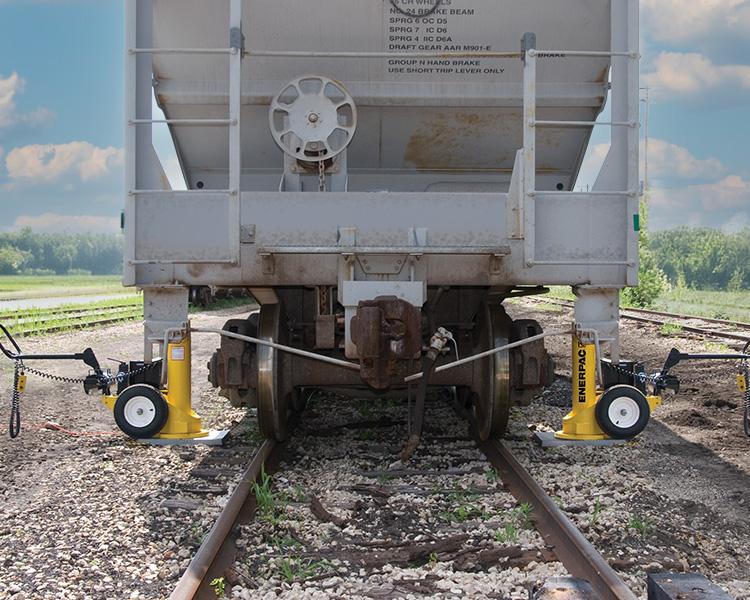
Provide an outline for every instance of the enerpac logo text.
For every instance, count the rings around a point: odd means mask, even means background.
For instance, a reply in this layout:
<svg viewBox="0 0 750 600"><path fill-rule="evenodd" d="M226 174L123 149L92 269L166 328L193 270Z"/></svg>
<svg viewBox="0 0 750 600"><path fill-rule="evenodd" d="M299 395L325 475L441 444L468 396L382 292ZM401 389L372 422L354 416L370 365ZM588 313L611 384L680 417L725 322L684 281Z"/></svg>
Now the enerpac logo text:
<svg viewBox="0 0 750 600"><path fill-rule="evenodd" d="M578 357L578 401L584 403L586 402L586 350L582 347L580 347L577 353Z"/></svg>

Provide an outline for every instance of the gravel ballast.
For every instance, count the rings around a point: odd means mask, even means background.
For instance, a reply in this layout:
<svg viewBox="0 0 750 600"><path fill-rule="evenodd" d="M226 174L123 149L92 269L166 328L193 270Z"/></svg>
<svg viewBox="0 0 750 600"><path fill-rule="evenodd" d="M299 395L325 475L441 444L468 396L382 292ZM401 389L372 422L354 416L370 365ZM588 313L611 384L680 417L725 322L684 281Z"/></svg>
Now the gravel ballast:
<svg viewBox="0 0 750 600"><path fill-rule="evenodd" d="M242 527L238 563L226 579L226 595L243 598L426 597L459 598L528 598L527 586L565 570L548 556L531 557L528 552L543 552L543 544L534 530L519 526L519 506L486 471L490 467L468 439L466 428L439 393L429 407L426 441L405 470L394 464L407 427L404 401L353 399L319 393L312 401L271 489L283 502L283 511ZM253 424L241 423L228 449L150 447L134 443L117 432L110 412L78 385L56 383L31 376L22 403L24 428L19 440L0 439L0 598L163 598L168 595L213 522L259 441ZM675 371L685 382L680 395L667 397L642 436L620 447L541 449L531 443L531 428L557 429L569 403L569 339L551 338L547 344L556 361L558 378L530 407L514 409L507 444L628 583L644 598L646 571L701 571L736 598L750 599L749 537L750 442L741 431L741 398L735 387L734 364L691 365ZM69 352L92 346L100 357L131 358L142 354L142 325L130 324L23 340L24 351ZM692 336L660 336L656 327L622 322L623 354L646 362L649 370L657 370L672 345L688 351L724 351L724 346ZM215 338L197 335L193 345L194 404L209 428L236 427L246 411L231 408L206 381L205 364L219 341ZM515 302L508 309L514 318L537 318L547 330L569 323L571 313ZM424 548L437 541L459 539L460 549L404 559L399 541L416 542ZM482 565L473 549L520 547L521 557L505 558L494 567ZM196 325L216 328L243 311L235 310L192 315ZM3 361L0 422L7 425L12 364ZM85 368L74 363L38 364L39 368L74 377L85 375ZM42 428L50 420L69 430L97 435L74 436ZM333 519L327 522L312 513L311 502L314 496Z"/></svg>

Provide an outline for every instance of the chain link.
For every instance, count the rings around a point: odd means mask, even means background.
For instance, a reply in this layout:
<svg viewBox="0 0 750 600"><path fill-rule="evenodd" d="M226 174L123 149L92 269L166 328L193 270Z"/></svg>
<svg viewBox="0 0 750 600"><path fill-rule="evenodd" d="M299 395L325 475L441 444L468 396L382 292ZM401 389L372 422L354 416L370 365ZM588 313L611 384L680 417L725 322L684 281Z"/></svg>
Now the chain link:
<svg viewBox="0 0 750 600"><path fill-rule="evenodd" d="M321 192L326 192L325 167L325 162L326 161L322 160L318 162L318 169L319 191Z"/></svg>
<svg viewBox="0 0 750 600"><path fill-rule="evenodd" d="M745 398L745 407L743 425L744 431L747 437L750 437L750 361L743 361L742 370L742 374L744 375L745 385L745 390L744 394Z"/></svg>
<svg viewBox="0 0 750 600"><path fill-rule="evenodd" d="M606 366L622 374L631 378L634 382L637 381L641 383L649 383L653 384L660 380L660 374L650 375L644 372L635 373L631 371L624 369L618 365L612 364L611 363ZM679 380L681 384L700 384L705 382L700 379L695 379L685 378L680 376ZM747 361L743 361L744 368L747 368Z"/></svg>
<svg viewBox="0 0 750 600"><path fill-rule="evenodd" d="M30 367L24 365L20 362L22 371L35 375L42 378L64 383L82 384L86 382L88 378L73 378L49 373ZM141 374L156 366L161 366L161 362L152 362L132 371L114 374L110 373L106 373L102 382L106 381L107 384L118 383L124 380L128 377Z"/></svg>
<svg viewBox="0 0 750 600"><path fill-rule="evenodd" d="M46 379L64 383L84 384L87 378L73 378L49 373L27 366L20 360L16 360L15 364L9 428L10 437L14 439L18 437L21 428L20 391L19 380L28 373ZM144 365L132 371L113 374L109 372L103 374L100 383L107 386L124 381L126 378L144 373L153 368L161 365L161 362L153 362Z"/></svg>
<svg viewBox="0 0 750 600"><path fill-rule="evenodd" d="M15 364L13 386L10 417L9 428L9 434L12 440L13 439L17 438L20 433L21 427L20 402L20 396L19 383L20 377L24 375L23 365L20 361L16 361Z"/></svg>

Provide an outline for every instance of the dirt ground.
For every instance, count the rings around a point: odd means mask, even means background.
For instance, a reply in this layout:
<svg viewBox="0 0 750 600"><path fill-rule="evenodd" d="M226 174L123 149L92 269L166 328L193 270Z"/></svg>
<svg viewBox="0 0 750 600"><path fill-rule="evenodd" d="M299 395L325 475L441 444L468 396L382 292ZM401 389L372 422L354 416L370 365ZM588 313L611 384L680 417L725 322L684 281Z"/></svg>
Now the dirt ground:
<svg viewBox="0 0 750 600"><path fill-rule="evenodd" d="M627 445L611 449L572 448L557 450L528 449L528 466L536 476L546 475L549 493L561 495L572 482L566 478L569 469L577 473L591 492L581 494L568 513L601 551L628 576L643 581L646 571L686 569L702 572L725 587L735 598L750 598L750 563L746 550L750 545L750 442L742 428L744 400L736 385L737 362L731 361L682 362L670 372L680 377L681 389L678 394L668 391L644 433ZM621 324L622 357L643 362L650 373L660 370L671 347L688 352L719 353L741 351L742 344L686 334L661 336L658 326L624 320ZM557 429L570 404L570 339L552 338L545 341L556 362L557 383L548 392L516 416L510 444L530 449L528 427ZM536 318L546 330L565 326L572 318L572 312L556 307L521 302L508 306L513 318ZM627 502L612 507L605 524L593 523L606 499L597 495L599 470L603 463L616 468L605 473L614 491L629 497ZM563 464L550 473L549 464Z"/></svg>
<svg viewBox="0 0 750 600"><path fill-rule="evenodd" d="M7 360L1 364L0 436L0 598L161 598L168 594L220 508L221 499L197 511L171 511L162 507L164 499L176 496L180 485L210 452L204 448L191 452L137 445L117 432L110 412L93 396L84 396L81 386L31 377L22 401L24 430L15 442L6 436L13 366ZM553 338L547 344L557 363L558 380L530 407L513 413L509 443L591 539L627 579L642 588L646 570L689 568L703 572L740 598L750 598L750 565L746 555L750 542L750 442L741 430L742 400L736 388L734 363L684 364L673 371L684 380L680 394L666 398L643 435L630 444L613 449L541 451L530 442L529 426L558 428L569 393L569 339ZM22 341L25 352L71 352L91 346L101 359L139 357L142 353L141 324L131 324ZM694 351L721 351L731 349L691 335L662 337L655 326L622 322L623 354L646 363L648 371L658 370L671 347ZM219 340L212 336L199 336L193 346L194 405L209 428L231 427L245 413L231 408L207 383L205 365ZM547 330L571 320L570 312L516 303L508 307L512 316L537 318ZM195 324L214 328L243 311L236 309L192 316ZM79 377L87 371L78 363L57 363L38 367L58 374ZM41 427L50 420L69 430L102 435L73 436Z"/></svg>
<svg viewBox="0 0 750 600"><path fill-rule="evenodd" d="M117 430L112 415L95 393L86 397L80 384L61 383L29 375L27 390L22 396L22 433L16 440L9 439L7 432L13 371L11 362L2 358L1 368L0 434L0 598L90 598L105 599L166 597L218 513L221 498L194 512L164 509L164 500L178 495L193 470L210 456L207 447L188 453L177 448L153 447L134 443ZM106 359L135 359L143 356L142 324L135 323L19 341L25 353L70 353L93 347L101 363L116 369L116 364ZM207 382L206 364L219 342L217 336L197 335L193 345L193 403L206 428L228 428L241 419L245 411L231 408ZM66 377L85 377L88 368L77 362L28 362L29 366ZM227 319L242 314L242 308L192 315L194 325L220 328ZM78 435L44 429L46 422L53 422Z"/></svg>

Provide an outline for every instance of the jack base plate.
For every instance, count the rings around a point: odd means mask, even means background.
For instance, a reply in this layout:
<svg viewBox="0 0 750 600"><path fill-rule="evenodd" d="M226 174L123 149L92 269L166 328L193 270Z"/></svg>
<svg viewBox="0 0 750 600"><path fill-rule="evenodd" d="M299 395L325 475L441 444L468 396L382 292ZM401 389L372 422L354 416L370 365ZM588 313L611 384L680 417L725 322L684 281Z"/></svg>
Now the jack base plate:
<svg viewBox="0 0 750 600"><path fill-rule="evenodd" d="M614 439L610 438L586 440L576 439L561 439L555 436L555 432L541 431L534 431L534 440L542 447L582 446L610 446L621 445L629 441L625 439Z"/></svg>
<svg viewBox="0 0 750 600"><path fill-rule="evenodd" d="M222 446L228 437L230 430L210 430L206 436L193 438L172 439L164 438L159 438L139 439L138 442L145 444L159 446L196 446L200 445L215 446Z"/></svg>

